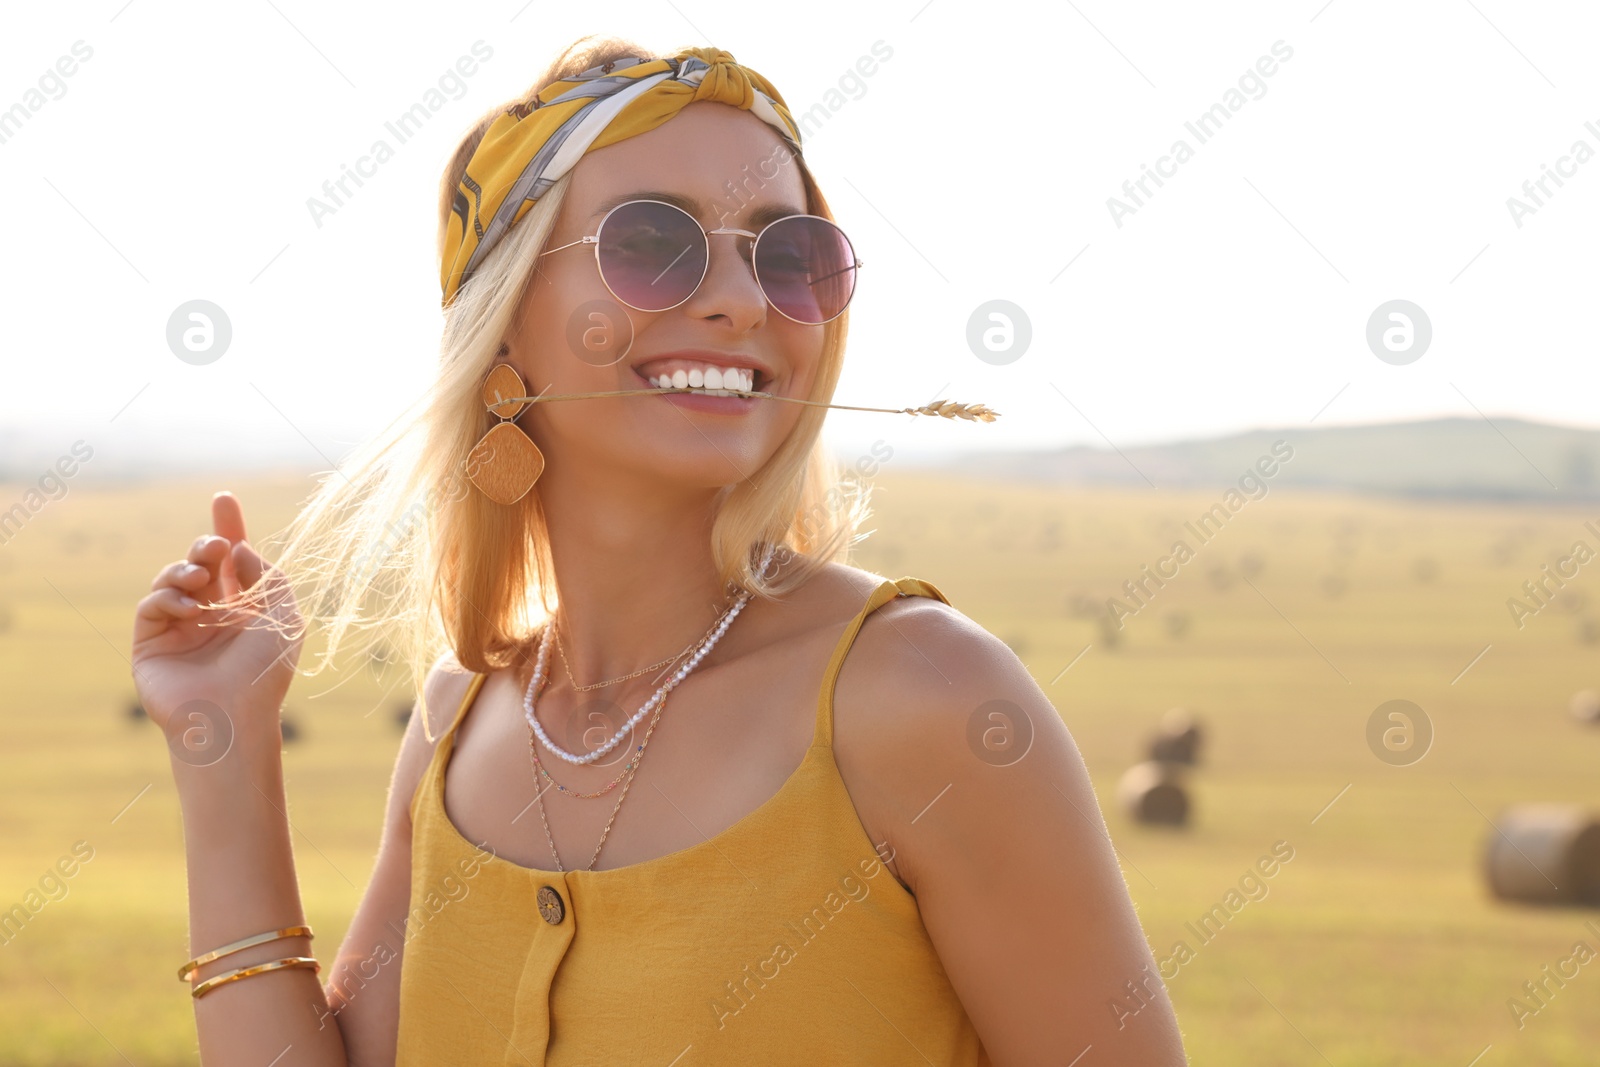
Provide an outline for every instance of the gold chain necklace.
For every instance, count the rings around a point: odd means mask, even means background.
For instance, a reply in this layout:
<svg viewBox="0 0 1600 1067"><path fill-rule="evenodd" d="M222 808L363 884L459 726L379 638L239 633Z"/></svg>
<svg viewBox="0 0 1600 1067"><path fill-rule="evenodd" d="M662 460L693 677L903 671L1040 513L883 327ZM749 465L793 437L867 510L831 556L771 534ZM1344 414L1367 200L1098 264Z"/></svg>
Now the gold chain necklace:
<svg viewBox="0 0 1600 1067"><path fill-rule="evenodd" d="M681 658L691 649L705 639L705 634L674 656L642 669L631 674L581 687L575 680L570 669L570 665L559 637L558 630L552 619L552 632L568 678L575 692L586 692L636 678L651 671L667 666ZM706 633L709 634L716 625L715 621Z"/></svg>
<svg viewBox="0 0 1600 1067"><path fill-rule="evenodd" d="M637 753L624 772L627 776L627 780L608 820L603 830L599 841L585 870L592 870L619 810L625 798L643 755L645 747L663 712L667 701L664 696L653 715L644 741L638 747ZM539 808L541 819L558 872L565 872L551 834L542 800L542 791L537 776L535 780L536 792L536 803ZM538 761L536 752L533 748L532 732L530 727L530 751L533 751L536 770L543 770Z"/></svg>
<svg viewBox="0 0 1600 1067"><path fill-rule="evenodd" d="M629 675L624 675L620 678L613 678L609 681L595 681L594 685L578 685L578 678L573 678L573 668L570 663L566 661L566 649L562 647L562 638L558 637L555 640L555 650L562 655L562 665L566 670L566 680L571 681L574 693L589 693L590 689L599 689L609 685L615 685L620 681L626 681L653 670L657 670L683 657L688 648L683 649L683 652L662 661L657 664L650 664L642 670L637 670ZM554 635L555 629L553 624L549 631Z"/></svg>

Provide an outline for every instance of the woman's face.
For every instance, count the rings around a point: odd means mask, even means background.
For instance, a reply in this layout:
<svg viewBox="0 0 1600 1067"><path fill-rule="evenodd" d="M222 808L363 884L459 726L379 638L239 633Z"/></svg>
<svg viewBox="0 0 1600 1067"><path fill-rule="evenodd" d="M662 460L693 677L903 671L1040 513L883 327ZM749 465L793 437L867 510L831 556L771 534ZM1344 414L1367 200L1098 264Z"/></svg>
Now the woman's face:
<svg viewBox="0 0 1600 1067"><path fill-rule="evenodd" d="M756 365L755 390L806 399L820 364L825 326L797 323L770 307L748 262L752 242L742 236L712 234L706 276L690 298L668 311L646 312L620 305L600 278L593 245L577 245L542 257L524 298L506 357L522 374L532 395L651 388L646 376L692 367ZM797 165L777 131L748 111L712 101L695 102L653 130L589 152L577 163L547 250L595 233L609 206L634 198L678 200L707 230L728 227L760 232L751 219L809 212ZM789 436L803 409L797 404L755 399L740 413L700 410L668 400L693 394L662 394L535 403L519 420L546 454L552 473L560 466L592 472L594 463L707 489L752 477Z"/></svg>

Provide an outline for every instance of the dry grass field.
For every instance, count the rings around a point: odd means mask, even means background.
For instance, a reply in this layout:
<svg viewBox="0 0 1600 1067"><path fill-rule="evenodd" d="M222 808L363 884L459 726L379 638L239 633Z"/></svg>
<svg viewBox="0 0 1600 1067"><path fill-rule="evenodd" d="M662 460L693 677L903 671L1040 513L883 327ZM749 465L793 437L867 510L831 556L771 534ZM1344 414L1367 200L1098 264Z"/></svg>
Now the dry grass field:
<svg viewBox="0 0 1600 1067"><path fill-rule="evenodd" d="M888 470L877 481L875 529L853 562L883 575L923 577L1017 652L1069 726L1089 765L1146 932L1159 960L1189 946L1168 985L1195 1064L1448 1067L1600 1063L1600 963L1588 963L1538 1004L1523 989L1585 942L1600 951L1600 909L1505 905L1487 894L1480 866L1496 812L1520 800L1580 802L1600 810L1600 728L1580 726L1565 710L1574 690L1600 687L1600 581L1583 568L1554 601L1516 625L1506 601L1588 534L1596 510L1407 502L1276 490L1242 508L1204 544L1184 529L1221 494L1047 490ZM194 1064L191 1001L173 975L188 946L180 822L163 743L151 726L126 714L134 693L127 658L132 609L156 570L209 528L210 493L228 487L243 499L257 539L286 522L311 483L288 479L116 489L76 485L0 548L0 701L0 909L21 902L80 841L90 857L0 949L0 1064ZM285 755L300 881L320 956L337 946L369 874L398 733L393 712L411 701L403 669L350 662L338 673L295 681L286 710L301 732ZM1114 788L1165 710L1188 706L1208 728L1201 764L1192 773L1193 823L1181 832L1134 825L1117 808ZM1382 762L1367 745L1368 717L1389 699L1409 699L1425 711L1435 734L1425 758L1404 767ZM1183 537L1195 553L1119 630L1105 628L1096 613ZM1279 841L1293 853L1208 942L1189 930ZM1513 1015L1512 997L1537 1011ZM0 486L6 504L23 490Z"/></svg>

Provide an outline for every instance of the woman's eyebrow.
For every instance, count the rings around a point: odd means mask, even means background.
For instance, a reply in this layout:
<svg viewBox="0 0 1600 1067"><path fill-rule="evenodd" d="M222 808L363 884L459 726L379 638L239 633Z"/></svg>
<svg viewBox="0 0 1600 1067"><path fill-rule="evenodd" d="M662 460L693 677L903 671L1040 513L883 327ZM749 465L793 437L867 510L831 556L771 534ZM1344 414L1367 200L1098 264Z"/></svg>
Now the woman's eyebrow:
<svg viewBox="0 0 1600 1067"><path fill-rule="evenodd" d="M619 205L632 200L657 200L676 206L698 219L703 209L702 204L695 198L675 193L660 191L637 191L614 196L601 203L588 221L593 221ZM753 211L747 221L747 227L758 232L768 222L792 215L807 213L805 209L778 205L767 205ZM719 213L719 218L726 219L728 213Z"/></svg>
<svg viewBox="0 0 1600 1067"><path fill-rule="evenodd" d="M701 205L694 198L668 192L656 191L640 191L620 194L612 197L601 203L589 220L595 219L621 204L633 200L656 200L666 202L697 216Z"/></svg>

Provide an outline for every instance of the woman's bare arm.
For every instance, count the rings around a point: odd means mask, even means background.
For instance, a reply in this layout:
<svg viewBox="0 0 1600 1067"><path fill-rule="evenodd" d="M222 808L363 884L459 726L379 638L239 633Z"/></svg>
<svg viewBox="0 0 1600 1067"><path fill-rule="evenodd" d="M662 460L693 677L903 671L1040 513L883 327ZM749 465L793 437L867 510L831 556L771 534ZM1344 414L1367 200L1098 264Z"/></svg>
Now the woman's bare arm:
<svg viewBox="0 0 1600 1067"><path fill-rule="evenodd" d="M1061 1067L1082 1054L1082 1067L1182 1067L1186 1063L1177 1022L1134 910L1082 758L1060 716L1009 647L951 607L923 598L905 598L869 615L858 640L868 655L844 667L861 696L840 724L841 748L854 766L841 765L873 811L888 812L882 828L953 986L997 1067Z"/></svg>
<svg viewBox="0 0 1600 1067"><path fill-rule="evenodd" d="M242 511L233 495L219 492L211 502L215 534L196 538L186 557L162 569L137 607L133 626L132 671L142 706L167 739L170 761L181 806L188 879L190 951L195 956L249 936L305 923L295 868L283 781L280 706L294 674L301 639L284 636L296 632L302 621L284 574L270 566L247 544ZM259 1067L286 1054L294 1064L343 1065L348 1061L338 1027L320 1027L313 1005L325 1002L316 972L295 966L227 982L193 1000L201 1061L208 1067ZM196 984L227 971L280 958L312 956L311 939L300 935L248 947L201 965L190 978ZM278 628L240 612L204 611L199 605L218 603L259 585L266 595L265 614ZM150 968L147 980L165 983L174 997L188 991L175 982L178 959Z"/></svg>
<svg viewBox="0 0 1600 1067"><path fill-rule="evenodd" d="M413 711L399 753L391 783L377 860L365 894L329 971L325 988L329 1026L336 1024L342 1033L350 1064L354 1067L385 1067L394 1063L399 1016L400 977L410 893L412 830L410 804L434 750L421 729L423 709L430 713L430 732L436 737L446 723L441 717L458 706L470 677L446 655L432 667L424 687L424 700Z"/></svg>
<svg viewBox="0 0 1600 1067"><path fill-rule="evenodd" d="M226 758L210 766L193 767L175 756L172 761L182 807L190 910L190 946L194 955L253 934L305 923L292 852L280 756L235 735L237 760ZM201 1061L207 1067L266 1064L292 1048L284 1063L342 1065L348 1061L338 1028L320 1028L313 1006L323 999L317 976L311 969L287 969L222 984L193 1002ZM316 955L312 941L302 936L256 945L200 966L193 976L194 983L232 969L284 957ZM177 967L158 969L171 995L185 995L170 979ZM263 754L251 760L251 748Z"/></svg>
<svg viewBox="0 0 1600 1067"><path fill-rule="evenodd" d="M248 546L240 503L229 493L218 493L212 503L215 534L196 538L186 557L160 570L136 611L132 649L133 673L141 704L166 737L182 814L187 867L191 953L198 955L252 935L305 924L294 859L284 784L279 708L294 674L300 640L285 638L303 624L287 581ZM194 984L234 969L286 957L321 957L324 969L285 968L225 983L193 1001L201 1061L208 1067L269 1064L364 1065L393 1064L398 1017L399 973L409 895L411 848L409 803L433 750L423 734L416 709L396 761L375 871L339 953L317 952L303 934L252 946L203 964L191 975ZM471 676L442 658L429 673L421 706L436 719L458 703ZM258 584L267 592L267 615L282 627L276 631L238 613L203 612L197 604L217 603ZM174 996L184 995L175 959L150 970L149 980L168 983Z"/></svg>

